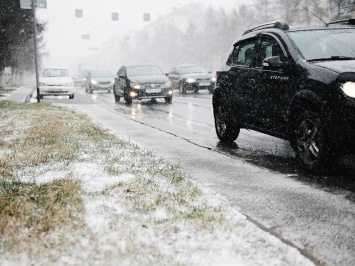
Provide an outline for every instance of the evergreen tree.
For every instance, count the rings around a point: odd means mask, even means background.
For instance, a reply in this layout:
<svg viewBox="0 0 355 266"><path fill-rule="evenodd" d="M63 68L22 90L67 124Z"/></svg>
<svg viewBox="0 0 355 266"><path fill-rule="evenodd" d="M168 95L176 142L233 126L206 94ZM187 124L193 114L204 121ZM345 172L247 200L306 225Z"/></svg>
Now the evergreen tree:
<svg viewBox="0 0 355 266"><path fill-rule="evenodd" d="M0 67L1 71L5 67L18 68L22 70L34 69L34 43L33 39L34 35L33 26L33 12L34 11L20 8L20 1L8 0L1 0L0 9ZM38 43L40 44L43 39L41 35L45 28L45 24L37 22L37 33Z"/></svg>

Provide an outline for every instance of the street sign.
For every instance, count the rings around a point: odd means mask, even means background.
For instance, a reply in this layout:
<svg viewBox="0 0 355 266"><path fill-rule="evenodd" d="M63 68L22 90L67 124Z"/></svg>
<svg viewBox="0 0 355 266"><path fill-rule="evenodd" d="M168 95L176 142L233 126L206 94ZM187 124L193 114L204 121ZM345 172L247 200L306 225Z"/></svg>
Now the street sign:
<svg viewBox="0 0 355 266"><path fill-rule="evenodd" d="M32 0L20 0L20 7L23 9L32 9ZM35 4L37 8L47 8L47 0L34 0Z"/></svg>

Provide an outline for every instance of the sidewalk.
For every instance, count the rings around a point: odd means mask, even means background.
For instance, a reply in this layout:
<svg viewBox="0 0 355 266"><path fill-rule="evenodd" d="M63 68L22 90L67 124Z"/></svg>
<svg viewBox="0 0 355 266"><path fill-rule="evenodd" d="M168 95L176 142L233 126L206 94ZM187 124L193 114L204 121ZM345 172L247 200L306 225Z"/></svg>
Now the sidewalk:
<svg viewBox="0 0 355 266"><path fill-rule="evenodd" d="M29 102L30 99L35 89L29 86L27 87L21 87L17 88L17 90L12 91L11 94L10 94L3 99L5 100L17 102Z"/></svg>

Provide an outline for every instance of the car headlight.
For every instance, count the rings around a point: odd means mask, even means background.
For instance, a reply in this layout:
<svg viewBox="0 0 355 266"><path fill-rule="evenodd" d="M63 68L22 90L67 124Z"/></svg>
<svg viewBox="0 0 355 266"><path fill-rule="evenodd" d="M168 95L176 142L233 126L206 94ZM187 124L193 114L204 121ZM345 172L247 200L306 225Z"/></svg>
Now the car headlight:
<svg viewBox="0 0 355 266"><path fill-rule="evenodd" d="M131 82L130 84L131 88L138 89L140 89L142 87L139 83L135 83Z"/></svg>
<svg viewBox="0 0 355 266"><path fill-rule="evenodd" d="M340 84L340 87L345 94L350 97L355 98L355 82L351 82L350 81Z"/></svg>
<svg viewBox="0 0 355 266"><path fill-rule="evenodd" d="M215 82L216 82L216 77L212 77L211 76L210 81Z"/></svg>
<svg viewBox="0 0 355 266"><path fill-rule="evenodd" d="M187 78L186 81L188 83L192 83L196 82L196 79L194 78Z"/></svg>
<svg viewBox="0 0 355 266"><path fill-rule="evenodd" d="M97 81L93 80L91 80L91 84L96 85L97 83Z"/></svg>
<svg viewBox="0 0 355 266"><path fill-rule="evenodd" d="M169 80L170 81L165 82L163 86L163 88L170 88L171 86L171 81Z"/></svg>
<svg viewBox="0 0 355 266"><path fill-rule="evenodd" d="M68 82L63 85L65 86L69 86L70 87L74 86L73 82Z"/></svg>
<svg viewBox="0 0 355 266"><path fill-rule="evenodd" d="M110 83L110 84L114 84L114 80L113 79Z"/></svg>

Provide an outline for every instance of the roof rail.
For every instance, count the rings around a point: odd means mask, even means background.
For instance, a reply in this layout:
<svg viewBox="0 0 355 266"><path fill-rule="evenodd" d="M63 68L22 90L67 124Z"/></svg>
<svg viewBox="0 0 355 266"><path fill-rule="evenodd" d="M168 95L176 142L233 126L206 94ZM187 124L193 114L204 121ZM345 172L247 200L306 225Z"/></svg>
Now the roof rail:
<svg viewBox="0 0 355 266"><path fill-rule="evenodd" d="M276 22L271 22L259 25L249 29L246 31L245 31L243 35L251 32L257 30L268 28L276 28L284 30L288 30L289 28L288 24L283 22L279 22L275 21Z"/></svg>
<svg viewBox="0 0 355 266"><path fill-rule="evenodd" d="M344 19L342 20L338 20L330 22L326 24L327 26L331 24L342 24L355 25L355 19Z"/></svg>

